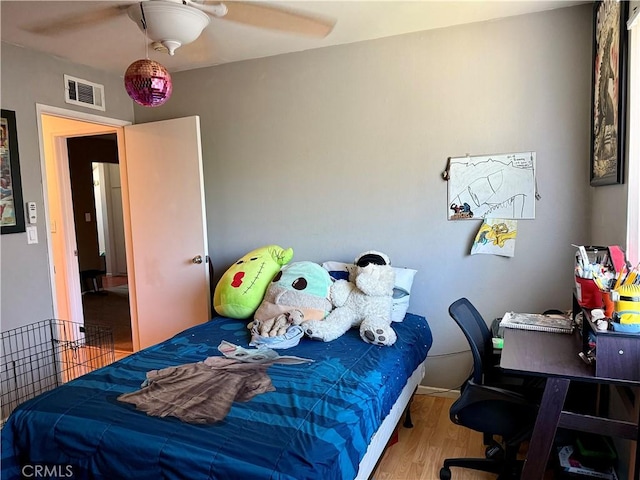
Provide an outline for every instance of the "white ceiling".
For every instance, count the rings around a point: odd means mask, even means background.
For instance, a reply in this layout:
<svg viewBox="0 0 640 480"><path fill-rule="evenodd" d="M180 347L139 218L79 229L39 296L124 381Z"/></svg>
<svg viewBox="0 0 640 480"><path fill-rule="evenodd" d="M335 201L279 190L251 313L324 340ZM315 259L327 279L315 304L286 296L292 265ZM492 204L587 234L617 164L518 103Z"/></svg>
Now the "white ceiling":
<svg viewBox="0 0 640 480"><path fill-rule="evenodd" d="M385 1L307 1L267 2L268 3L307 13L335 19L336 23L333 30L326 38L318 39L276 32L248 26L213 17L198 40L177 50L174 57L149 49L149 57L160 62L173 72L274 55L391 36L406 33L566 7L589 2L581 1L559 0L443 1L426 0L416 1L389 0ZM24 28L48 21L116 4L132 4L134 1L58 1L0 0L1 41L23 46L96 68L122 74L130 63L145 56L145 39L143 34L125 13L90 27L50 36L30 33Z"/></svg>

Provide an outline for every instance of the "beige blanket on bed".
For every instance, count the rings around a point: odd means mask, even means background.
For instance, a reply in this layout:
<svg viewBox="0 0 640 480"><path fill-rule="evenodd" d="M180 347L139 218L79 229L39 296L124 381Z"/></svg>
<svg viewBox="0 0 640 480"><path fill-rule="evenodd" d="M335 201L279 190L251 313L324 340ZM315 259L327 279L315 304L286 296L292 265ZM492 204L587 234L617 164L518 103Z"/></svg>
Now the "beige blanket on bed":
<svg viewBox="0 0 640 480"><path fill-rule="evenodd" d="M145 412L149 415L162 417L173 416L190 423L208 424L217 422L225 418L234 401L244 402L261 393L275 390L266 371L271 364L244 363L224 357L212 356L201 362L182 365L148 372L146 382L140 390L118 396L118 400L135 405L137 409Z"/></svg>

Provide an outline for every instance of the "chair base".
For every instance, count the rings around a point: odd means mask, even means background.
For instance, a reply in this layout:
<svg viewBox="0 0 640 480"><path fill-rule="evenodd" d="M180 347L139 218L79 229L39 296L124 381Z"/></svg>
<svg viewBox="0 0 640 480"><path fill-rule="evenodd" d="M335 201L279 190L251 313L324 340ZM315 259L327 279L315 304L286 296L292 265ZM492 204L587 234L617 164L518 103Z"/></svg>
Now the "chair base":
<svg viewBox="0 0 640 480"><path fill-rule="evenodd" d="M450 459L445 459L443 468L440 471L440 480L451 480L451 467L458 467L498 474L498 480L516 480L520 478L523 462L518 460L514 463L505 462L504 460L488 458L454 458Z"/></svg>

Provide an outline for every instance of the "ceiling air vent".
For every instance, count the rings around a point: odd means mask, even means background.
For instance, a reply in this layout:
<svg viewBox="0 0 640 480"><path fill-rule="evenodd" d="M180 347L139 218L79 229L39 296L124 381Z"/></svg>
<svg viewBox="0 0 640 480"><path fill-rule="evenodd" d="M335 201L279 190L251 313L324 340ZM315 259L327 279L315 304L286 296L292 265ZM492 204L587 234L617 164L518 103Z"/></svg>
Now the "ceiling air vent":
<svg viewBox="0 0 640 480"><path fill-rule="evenodd" d="M78 105L103 111L105 110L104 99L104 87L105 86L67 75L64 75L65 87L65 102L71 104Z"/></svg>

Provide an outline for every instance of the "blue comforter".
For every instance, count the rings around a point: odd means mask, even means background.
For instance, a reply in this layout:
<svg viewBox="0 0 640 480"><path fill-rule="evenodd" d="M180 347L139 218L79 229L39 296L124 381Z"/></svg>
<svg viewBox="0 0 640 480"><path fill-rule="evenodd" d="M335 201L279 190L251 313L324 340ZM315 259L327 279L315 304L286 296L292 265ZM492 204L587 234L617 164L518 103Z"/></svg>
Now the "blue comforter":
<svg viewBox="0 0 640 480"><path fill-rule="evenodd" d="M170 339L75 380L26 402L15 410L2 430L2 479L19 479L21 468L27 465L25 473L32 474L36 465L58 474L59 478L116 480L121 479L328 479L354 478L372 436L390 410L410 375L425 358L433 340L424 317L408 314L404 321L393 325L398 335L398 342L392 347L374 346L361 341L355 328L336 340L326 343L303 339L298 346L278 352L282 355L293 355L313 359L314 363L295 365L274 365L267 369L276 391L263 393L244 403L236 402L224 420L211 425L187 424L173 417L160 418L148 416L131 405L117 401L119 394L139 390L147 371L204 360L207 356L220 355L217 348L222 339L246 347L249 341L246 322L219 317L183 332Z"/></svg>

